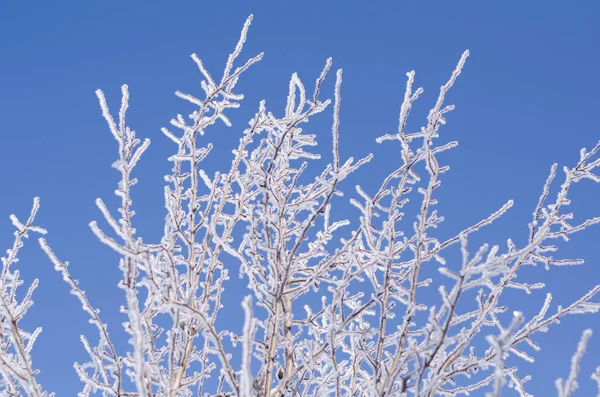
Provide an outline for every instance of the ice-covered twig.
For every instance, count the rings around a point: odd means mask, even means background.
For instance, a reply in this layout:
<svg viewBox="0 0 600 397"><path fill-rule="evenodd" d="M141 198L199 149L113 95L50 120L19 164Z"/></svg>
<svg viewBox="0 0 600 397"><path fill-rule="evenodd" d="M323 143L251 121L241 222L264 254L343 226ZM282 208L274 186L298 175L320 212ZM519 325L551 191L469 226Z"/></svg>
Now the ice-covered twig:
<svg viewBox="0 0 600 397"><path fill-rule="evenodd" d="M37 370L34 370L31 354L34 343L43 329L39 326L32 333L21 329L19 323L33 304L32 295L38 284L37 278L32 282L23 298L19 300L17 296L17 288L24 283L20 278L19 271L12 268L18 261L18 254L30 232L46 234L46 230L33 224L39 207L39 198L35 196L29 217L25 223L21 223L14 214L10 215L11 222L16 229L12 248L7 250L7 255L1 258L2 264L2 270L0 277L0 390L10 396L23 395L41 397L54 396L44 391L36 379Z"/></svg>
<svg viewBox="0 0 600 397"><path fill-rule="evenodd" d="M569 397L577 389L578 385L576 379L580 370L580 363L586 349L589 340L592 335L592 329L588 329L583 332L576 351L571 360L571 368L568 377L566 381L560 378L555 382L558 393L558 397Z"/></svg>

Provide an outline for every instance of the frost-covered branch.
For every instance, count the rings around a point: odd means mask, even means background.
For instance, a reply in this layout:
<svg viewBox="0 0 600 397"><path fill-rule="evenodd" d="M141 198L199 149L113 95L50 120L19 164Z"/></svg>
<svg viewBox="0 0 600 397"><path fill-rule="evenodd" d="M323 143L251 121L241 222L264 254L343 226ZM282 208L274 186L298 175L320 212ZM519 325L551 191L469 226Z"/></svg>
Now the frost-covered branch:
<svg viewBox="0 0 600 397"><path fill-rule="evenodd" d="M580 369L580 363L586 349L589 340L592 335L592 330L587 328L583 333L577 347L577 350L571 360L571 368L567 380L557 379L555 384L558 392L558 397L569 397L578 386L576 379Z"/></svg>
<svg viewBox="0 0 600 397"><path fill-rule="evenodd" d="M36 379L37 370L33 368L31 353L34 343L42 330L40 326L31 333L20 328L19 323L33 304L32 295L38 284L38 279L34 280L21 300L17 298L17 289L23 284L19 271L12 268L18 261L18 254L30 232L45 234L46 230L33 224L39 207L39 200L36 196L28 219L23 225L13 213L9 216L15 228L13 246L6 251L7 255L1 258L2 262L2 271L0 275L0 376L0 390L4 395L11 396L23 395L39 397L54 396L44 391Z"/></svg>
<svg viewBox="0 0 600 397"><path fill-rule="evenodd" d="M118 117L114 119L102 90L97 91L101 112L119 149L113 166L121 175L115 192L121 202L116 211L99 198L95 201L105 224L90 223L93 234L119 255L120 287L124 292L124 331L129 337L129 351L118 353L101 318L69 271L43 238L39 243L87 312L100 337L96 345L81 337L90 362L74 366L83 383L82 397L100 393L104 396L342 396L455 396L487 392L499 397L508 383L522 396L530 396L525 387L528 379L512 361L532 361L539 346L532 338L558 323L565 315L597 313L600 285L580 294L579 298L553 310L550 292L536 315L526 319L518 309L505 306L506 290L533 296L546 287L540 281L522 282L518 277L525 266L566 266L583 264L582 260L556 257L555 239L567 240L574 234L600 222L599 216L575 224L568 192L584 178L598 183L600 142L590 150L582 149L577 163L571 168L563 167L564 177L555 199L551 198L558 167L552 166L521 246L508 239L505 248L489 243L474 248L471 237L506 214L513 205L512 199L482 215L481 220L441 240L435 230L445 219L436 206L438 189L449 166L441 162L440 155L458 146L458 142L445 139L441 131L454 107L445 101L461 73L470 52L465 51L438 96L420 130L409 130L408 118L423 90L415 87L415 71L408 72L396 133L381 136L376 142L398 144L400 157L388 159L394 168L373 192L357 184L351 203L357 210L341 218L336 211L344 181L374 157L343 159L339 146L345 138L342 120L342 70L336 71L332 100L323 98L324 84L333 64L328 58L310 93L297 72L290 77L285 106L276 107L261 101L256 112L240 135L228 169L209 175L204 169L213 147L206 139L219 123L231 128L229 114L244 99L235 86L240 78L263 54L239 62L252 17L245 24L220 78L212 74L196 54L191 56L201 75L200 94L175 93L196 108L189 116L177 115L162 132L175 145L164 191L165 219L160 242L148 243L137 235L133 206L136 167L151 141L141 141L125 122L130 90L124 84ZM7 390L15 393L19 386L32 395L44 396L36 382L28 352L35 337L14 327L30 304L30 293L20 305L14 299L19 273L8 270L27 231L42 231L31 225L37 204L26 226L12 219L18 230L15 246L3 264L3 338L17 350L3 353L2 374ZM244 323L240 330L222 329L224 291L233 270L248 284L243 304ZM325 140L332 143L330 161L318 162L322 155L314 148L322 137L310 121L325 112L332 103L332 121ZM556 382L560 395L567 396L575 389L579 363L590 334L586 330L573 361L568 380ZM417 202L416 211L408 215L410 199ZM600 384L599 371L592 376Z"/></svg>

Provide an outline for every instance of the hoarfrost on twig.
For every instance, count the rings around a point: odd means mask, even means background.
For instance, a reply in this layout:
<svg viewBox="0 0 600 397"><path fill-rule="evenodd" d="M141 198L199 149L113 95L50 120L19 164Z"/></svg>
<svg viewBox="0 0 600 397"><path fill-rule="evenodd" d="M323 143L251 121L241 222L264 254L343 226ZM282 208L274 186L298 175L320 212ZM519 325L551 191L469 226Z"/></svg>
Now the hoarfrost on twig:
<svg viewBox="0 0 600 397"><path fill-rule="evenodd" d="M342 159L339 149L344 127L341 121L342 70L335 71L331 133L332 146L331 161L310 178L309 174L320 155L315 134L306 133L306 123L326 110L333 101L322 98L324 82L333 64L328 58L310 93L296 72L290 78L285 106L272 111L263 100L241 135L228 170L210 175L202 168L213 147L202 140L214 124L232 125L228 115L244 98L235 88L240 76L262 58L262 53L239 63L252 15L247 21L219 79L212 75L198 55L191 55L202 77L200 95L177 91L175 95L196 107L188 118L178 114L162 132L175 146L170 173L164 177L165 222L161 241L152 244L137 236L133 203L134 172L151 141L138 139L125 120L130 96L125 84L117 119L112 116L103 92L97 91L101 112L118 147L114 167L121 176L115 192L121 203L115 212L100 197L95 201L106 226L91 221L90 228L100 241L119 254L120 286L125 297L123 330L129 335L130 350L124 354L117 352L103 320L69 271L68 262L61 261L43 237L38 241L98 331L97 343L81 336L90 361L74 366L84 385L78 396L224 396L455 396L485 392L498 397L507 383L524 396L530 396L525 385L530 378L506 363L510 356L530 362L540 346L532 339L567 315L597 313L600 285L554 311L550 292L536 315L526 319L518 310L506 324L504 292L510 288L529 295L546 287L542 282L524 282L517 278L524 266L542 264L547 267L584 264L581 259L556 258L554 239L568 240L571 235L600 222L600 216L573 223L574 215L566 211L572 186L585 179L598 182L600 142L589 150L583 148L574 167L563 167L564 178L553 201L550 192L559 167L553 164L534 211L526 243L519 245L508 238L505 248L487 243L474 248L470 238L511 210L512 200L448 239L439 240L435 230L447 218L437 210L437 190L450 166L440 163L439 154L455 148L459 143L441 139L441 129L454 106L444 102L462 71L469 53L463 53L420 129L407 132L409 114L423 90L415 87L415 71L408 72L396 133L379 137L376 142L400 144L400 155L392 172L381 178L380 187L374 191L356 185L357 198L350 199L359 219L338 219L332 210L342 182L373 157ZM30 306L36 280L20 303L15 298L15 289L22 283L12 266L28 232L46 233L32 223L39 204L36 198L30 218L25 224L12 215L16 241L3 259L1 325L0 384L7 395L47 396L35 379L30 352L39 330L29 333L18 328L18 321ZM216 319L230 314L222 311L223 292L232 270L246 278L249 294L243 301L244 323L240 334L220 329ZM576 389L579 364L592 331L583 334L566 381L556 380L559 396L568 396ZM440 295L436 306L423 296L434 287ZM410 199L418 203L416 216L406 216ZM451 247L459 249L460 261L447 260ZM436 276L425 277L427 266L438 266ZM319 304L305 297L324 291ZM477 337L485 337L490 344L481 350ZM592 377L600 385L600 368ZM465 311L464 301L472 301L472 307ZM304 305L305 315L296 310Z"/></svg>

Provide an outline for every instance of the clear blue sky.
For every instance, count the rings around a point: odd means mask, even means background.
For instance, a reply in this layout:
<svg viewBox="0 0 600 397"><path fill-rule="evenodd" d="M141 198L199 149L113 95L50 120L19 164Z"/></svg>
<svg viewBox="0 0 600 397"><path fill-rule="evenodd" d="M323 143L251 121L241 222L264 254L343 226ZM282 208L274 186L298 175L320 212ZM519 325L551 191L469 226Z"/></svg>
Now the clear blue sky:
<svg viewBox="0 0 600 397"><path fill-rule="evenodd" d="M421 123L463 50L468 47L472 54L448 101L457 105L441 134L460 141L460 146L442 159L452 166L439 195L440 210L448 220L439 233L455 232L492 212L511 197L517 202L505 218L479 236L503 246L507 236L523 243L528 222L551 164L573 165L582 146L591 147L600 137L597 116L600 105L599 3L594 1L497 2L481 1L300 1L151 1L65 1L55 2L3 1L0 5L0 162L2 190L0 197L0 239L4 251L11 242L10 212L25 218L34 196L42 197L38 223L49 230L48 240L62 259L72 261L71 269L92 300L101 309L121 347L125 346L117 307L124 301L116 285L119 275L115 254L98 242L86 225L100 216L93 202L99 196L112 205L118 174L110 166L116 155L115 143L101 117L94 89L103 88L113 109L118 108L120 84L128 83L131 93L129 123L141 137L152 138L152 145L138 167L139 186L135 190L136 223L147 242L159 240L164 213L162 199L163 176L169 168L166 158L174 147L159 131L176 114L190 109L172 94L177 89L198 94L200 76L188 55L196 51L212 72L219 74L248 14L256 14L244 55L266 52L265 59L242 78L238 90L246 95L242 109L232 112L233 129L217 129L209 136L217 148L207 164L209 171L222 168L238 136L264 97L273 109L282 109L290 74L297 72L310 87L327 57L333 57L335 67L344 69L341 142L342 157L376 154L375 160L341 188L351 193L357 182L372 190L379 175L399 160L394 147L375 145L375 137L395 130L407 70L417 70L416 82L426 90L411 116L415 127ZM71 397L81 388L71 363L87 359L78 337L82 332L97 338L84 313L34 241L29 240L19 265L25 280L42 279L24 326L42 325L44 330L34 349L34 364L46 389ZM593 384L589 377L600 356L600 316L570 317L537 338L542 347L535 365L520 364L521 372L534 375L529 388L536 396L554 395L554 378L568 374L570 356L584 327L596 329L581 371L579 396L592 396ZM563 250L563 257L581 256L589 262L583 267L534 271L536 279L547 283L556 304L567 304L600 282L600 265L596 249L600 230L596 228L576 236ZM571 195L576 216L599 215L600 186L585 182L576 186ZM530 315L543 301L542 291L530 296L516 295L505 303ZM327 116L316 122L328 143ZM238 311L238 300L225 302ZM332 95L330 78L327 95Z"/></svg>

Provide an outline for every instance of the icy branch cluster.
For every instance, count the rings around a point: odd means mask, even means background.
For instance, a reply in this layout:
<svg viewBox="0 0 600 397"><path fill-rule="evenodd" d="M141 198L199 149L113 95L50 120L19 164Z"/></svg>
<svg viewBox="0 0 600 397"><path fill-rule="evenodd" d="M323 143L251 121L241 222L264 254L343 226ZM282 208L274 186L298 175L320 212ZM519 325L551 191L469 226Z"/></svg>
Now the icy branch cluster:
<svg viewBox="0 0 600 397"><path fill-rule="evenodd" d="M31 351L38 336L42 330L40 326L32 332L28 332L20 328L19 323L33 303L32 296L38 284L37 278L30 285L24 297L20 301L17 297L17 288L23 284L18 270L13 269L18 260L18 254L30 232L45 234L46 230L33 224L35 216L39 207L39 200L36 196L29 218L25 224L21 223L14 214L10 216L13 225L16 229L14 233L15 238L12 247L6 251L7 255L1 258L2 262L2 271L0 275L0 358L0 395L5 396L20 396L20 390L30 396L42 397L54 395L44 392L35 377L37 373L33 368L31 356Z"/></svg>
<svg viewBox="0 0 600 397"><path fill-rule="evenodd" d="M339 183L372 158L342 160L338 151L342 72L337 70L333 102L321 99L322 85L333 64L329 58L311 93L295 73L290 80L286 106L280 118L268 110L264 100L242 134L228 171L208 176L202 165L213 147L202 143L207 130L217 122L231 125L226 113L244 98L234 90L241 75L263 57L261 53L236 67L252 18L248 19L220 78L215 79L196 55L191 56L203 77L201 98L180 91L175 94L198 108L187 118L181 115L170 121L175 130L162 129L176 147L164 192L166 212L163 238L150 245L136 235L132 205L133 171L150 140L141 141L125 123L130 92L123 85L121 108L115 121L101 90L97 91L102 113L118 146L118 158L113 165L122 175L115 194L122 200L116 217L100 198L96 202L106 225L89 224L98 238L121 256L124 324L132 348L124 354L117 352L106 325L64 263L41 238L41 245L99 332L93 342L81 336L90 361L74 366L84 385L80 397L100 394L104 396L456 396L485 392L498 397L506 384L527 397L526 377L506 363L510 356L532 362L539 347L533 338L569 314L597 313L600 306L595 300L600 285L553 311L549 292L538 314L528 319L518 311L507 317L501 301L504 291L513 288L530 294L545 284L516 281L521 268L542 264L546 267L583 264L581 259L555 259L555 239L568 240L570 235L600 221L597 217L573 224L568 193L574 184L588 178L599 183L600 143L590 150L582 149L576 166L563 168L562 184L554 201L549 195L558 167L553 165L529 224L528 241L520 247L509 239L505 248L485 244L470 250L469 237L505 214L513 204L511 200L486 218L445 240L436 239L434 230L445 218L437 212L435 194L449 166L438 163L438 154L456 147L458 142L439 143L440 129L452 108L444 99L461 72L469 52L464 53L419 132L406 131L412 105L423 91L414 87L415 72L409 72L396 133L377 138L380 143L391 141L401 149L396 169L381 179L380 188L372 193L356 185L358 219L332 220L332 200L341 194ZM46 396L36 381L29 351L40 329L27 333L17 326L30 304L34 283L21 303L14 298L20 275L11 269L27 232L45 232L32 224L38 200L26 225L11 217L17 230L14 246L3 259L1 317L1 395ZM217 328L224 292L231 270L247 281L249 295L242 301L245 322L239 332ZM313 179L306 174L312 161L321 157L311 150L317 137L302 130L308 121L333 105L331 161ZM559 396L569 396L577 386L576 377L591 330L584 331L566 380L555 381ZM421 203L413 222L404 213L409 199ZM421 276L425 267L437 268L441 282ZM457 264L446 255L454 245L463 258ZM425 302L435 284L440 300L434 305ZM320 306L307 298L322 293ZM600 367L592 377L600 385Z"/></svg>

